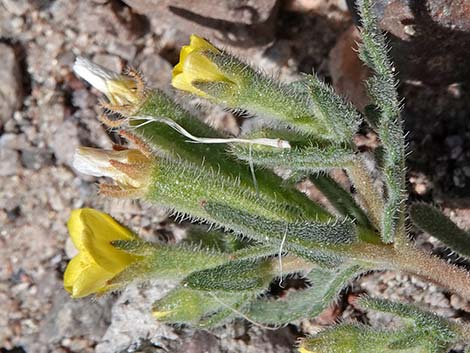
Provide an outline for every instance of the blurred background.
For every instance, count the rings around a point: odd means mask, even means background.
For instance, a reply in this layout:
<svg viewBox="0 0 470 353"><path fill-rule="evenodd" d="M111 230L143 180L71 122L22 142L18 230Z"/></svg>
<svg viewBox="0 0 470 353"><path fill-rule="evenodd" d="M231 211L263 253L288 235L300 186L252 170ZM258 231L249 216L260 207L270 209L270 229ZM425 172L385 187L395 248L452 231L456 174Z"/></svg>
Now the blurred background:
<svg viewBox="0 0 470 353"><path fill-rule="evenodd" d="M98 93L74 75L71 69L76 56L81 55L117 72L128 64L142 71L150 86L159 87L179 97L170 87L172 65L177 64L180 47L188 43L190 33L196 33L235 53L269 74L287 82L299 80L302 74L314 71L361 110L369 103L361 82L369 74L356 56L357 18L352 0L172 0L0 0L0 314L0 353L153 352L217 353L224 352L293 352L296 339L337 320L353 318L372 325L393 325L393 318L372 313L364 313L354 306L353 299L363 293L419 304L448 317L469 319L470 303L410 276L392 273L372 273L356 281L345 290L340 300L315 320L306 320L275 331L266 330L244 322L237 322L210 333L185 327L168 327L155 322L149 311L151 303L169 289L171 284L161 282L96 299L71 300L62 287L63 270L74 251L67 234L66 222L72 208L93 207L108 212L147 239L176 242L184 236L186 224L173 224L164 211L138 202L110 200L96 195L96 179L77 174L72 167L73 152L80 145L109 148L117 137L98 122ZM470 64L470 3L465 0L377 0L375 9L382 28L387 31L400 82L399 91L403 99L410 154L408 180L411 199L436 203L463 228L470 228ZM199 115L216 127L236 135L245 119L198 101ZM363 151L377 146L377 137L365 128L357 135L356 142ZM415 233L419 246L442 255L448 255L438 243L424 234ZM303 184L306 193L316 193L312 186Z"/></svg>

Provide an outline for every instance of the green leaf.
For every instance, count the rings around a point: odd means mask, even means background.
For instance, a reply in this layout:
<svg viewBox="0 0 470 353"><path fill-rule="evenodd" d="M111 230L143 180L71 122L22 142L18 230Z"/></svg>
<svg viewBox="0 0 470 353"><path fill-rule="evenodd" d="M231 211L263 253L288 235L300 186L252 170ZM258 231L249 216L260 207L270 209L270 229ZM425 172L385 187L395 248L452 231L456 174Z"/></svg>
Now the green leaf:
<svg viewBox="0 0 470 353"><path fill-rule="evenodd" d="M462 255L470 258L470 233L461 229L439 210L429 205L421 203L414 203L410 209L410 216L412 221L418 228L436 238L454 251Z"/></svg>
<svg viewBox="0 0 470 353"><path fill-rule="evenodd" d="M373 12L373 2L369 0L359 0L358 5L362 21L362 43L360 47L360 58L373 70L373 75L367 82L368 91L378 111L374 118L377 118L377 130L383 146L383 165L382 169L388 197L386 201L382 219L381 230L382 240L386 243L392 243L395 236L404 230L404 211L406 198L405 175L405 141L400 113L401 107L396 88L397 84L395 78L393 66L388 56L388 50L384 36L378 26L377 20Z"/></svg>
<svg viewBox="0 0 470 353"><path fill-rule="evenodd" d="M337 95L333 88L322 81L315 75L306 75L305 88L309 93L310 98L312 99L314 108L316 115L335 131L336 138L340 141L347 143L351 142L353 136L357 131L362 120L360 115L350 102L344 101L341 97Z"/></svg>
<svg viewBox="0 0 470 353"><path fill-rule="evenodd" d="M252 299L257 294L250 292L231 292L217 291L209 293L206 291L200 291L182 287L177 287L153 304L152 310L153 314L159 321L174 324L191 324L196 326L209 327L220 325L226 318L234 313L229 307L236 310L245 303Z"/></svg>
<svg viewBox="0 0 470 353"><path fill-rule="evenodd" d="M368 228L373 228L367 216L361 208L357 204L351 194L345 190L335 181L327 175L318 174L310 177L310 179L314 185L318 188L341 215L356 220L358 224Z"/></svg>
<svg viewBox="0 0 470 353"><path fill-rule="evenodd" d="M377 353L431 353L418 345L415 338L407 341L408 345L403 349L396 349L391 347L391 343L403 339L409 332L399 332L380 330L376 330L366 326L350 324L341 324L324 330L312 337L309 337L301 343L302 353Z"/></svg>
<svg viewBox="0 0 470 353"><path fill-rule="evenodd" d="M280 325L289 323L293 321L305 318L312 318L318 315L328 307L331 303L335 301L339 293L353 277L357 276L361 272L361 268L355 265L351 266L344 265L337 268L330 269L320 268L316 268L309 273L307 277L312 284L312 286L306 289L293 292L289 292L287 296L276 300L261 298L254 300L245 312L248 317L256 322L273 325Z"/></svg>
<svg viewBox="0 0 470 353"><path fill-rule="evenodd" d="M209 230L206 226L198 225L193 225L187 230L186 238L182 241L186 244L190 244L190 246L195 246L220 252L231 253L256 244L256 242L246 238L242 239L230 232L224 232L221 230Z"/></svg>
<svg viewBox="0 0 470 353"><path fill-rule="evenodd" d="M436 314L422 310L414 306L380 299L365 297L361 297L357 303L364 308L390 313L398 316L406 320L408 327L412 329L416 336L423 338L427 338L431 342L435 342L437 346L444 346L452 342L457 339L458 335L454 330L454 328L448 320Z"/></svg>

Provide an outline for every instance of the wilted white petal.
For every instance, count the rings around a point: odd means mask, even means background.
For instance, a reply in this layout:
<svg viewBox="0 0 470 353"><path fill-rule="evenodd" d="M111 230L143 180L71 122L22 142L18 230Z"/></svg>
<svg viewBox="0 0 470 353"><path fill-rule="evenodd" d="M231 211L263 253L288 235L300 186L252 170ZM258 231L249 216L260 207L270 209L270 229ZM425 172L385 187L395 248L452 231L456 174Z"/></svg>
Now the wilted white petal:
<svg viewBox="0 0 470 353"><path fill-rule="evenodd" d="M109 81L117 79L119 76L118 74L99 65L98 65L87 59L82 57L77 57L73 66L73 71L80 77L87 81L88 83L101 92L107 95L109 94L108 83Z"/></svg>
<svg viewBox="0 0 470 353"><path fill-rule="evenodd" d="M82 57L77 57L73 67L74 72L89 83L98 90L104 94L105 94L112 104L119 105L138 104L141 98L141 92L138 91L138 86L136 81L134 78L116 73L92 62L89 60Z"/></svg>
<svg viewBox="0 0 470 353"><path fill-rule="evenodd" d="M85 147L81 147L75 151L73 166L78 172L88 175L99 177L108 177L113 179L122 186L139 187L143 186L147 182L146 173L140 173L140 176L132 177L120 170L114 167L110 162L111 159L122 163L131 165L135 163L139 164L142 171L144 171L143 166L150 161L139 151L134 149L119 150L121 151L111 150L107 150Z"/></svg>
<svg viewBox="0 0 470 353"><path fill-rule="evenodd" d="M81 173L88 175L99 177L104 176L109 177L113 177L115 174L114 168L109 164L110 158L122 162L126 162L128 152L127 150L119 151L110 151L86 147L82 147L77 149L74 156L73 165L74 168Z"/></svg>

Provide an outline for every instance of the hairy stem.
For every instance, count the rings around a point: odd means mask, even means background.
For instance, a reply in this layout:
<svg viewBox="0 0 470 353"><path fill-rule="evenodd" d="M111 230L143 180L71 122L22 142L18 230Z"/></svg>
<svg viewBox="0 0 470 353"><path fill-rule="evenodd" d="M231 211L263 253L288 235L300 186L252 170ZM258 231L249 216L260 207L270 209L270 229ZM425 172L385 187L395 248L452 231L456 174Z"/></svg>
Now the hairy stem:
<svg viewBox="0 0 470 353"><path fill-rule="evenodd" d="M348 167L347 172L353 183L358 193L364 209L368 211L368 215L370 220L377 229L381 229L382 219L382 211L384 207L384 202L382 197L376 187L362 159L357 158L355 163Z"/></svg>
<svg viewBox="0 0 470 353"><path fill-rule="evenodd" d="M316 265L311 262L305 261L300 258L291 255L287 255L282 257L282 271L286 273L302 272L307 273L311 271ZM280 263L278 258L272 258L273 266L278 266L279 262Z"/></svg>
<svg viewBox="0 0 470 353"><path fill-rule="evenodd" d="M409 244L396 248L392 245L384 245L358 244L350 249L355 255L355 261L364 262L372 269L382 269L402 271L422 278L459 295L467 300L470 300L470 273L463 269L447 262L431 254L426 253Z"/></svg>

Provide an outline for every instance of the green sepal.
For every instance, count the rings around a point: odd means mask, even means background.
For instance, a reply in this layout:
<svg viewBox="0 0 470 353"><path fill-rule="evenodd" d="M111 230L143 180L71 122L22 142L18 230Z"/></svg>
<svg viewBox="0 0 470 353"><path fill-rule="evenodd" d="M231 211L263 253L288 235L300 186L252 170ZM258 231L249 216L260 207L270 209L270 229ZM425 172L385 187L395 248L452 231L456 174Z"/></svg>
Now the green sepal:
<svg viewBox="0 0 470 353"><path fill-rule="evenodd" d="M227 97L227 90L222 89L219 93L216 89L211 90L213 100L218 103L225 104L231 108L248 110L268 120L281 126L290 126L304 135L315 136L321 139L331 139L335 138L333 130L316 116L309 103L309 98L300 90L293 86L282 84L260 73L231 55L224 53L207 52L205 54L210 61L214 62L219 70L238 86L238 90L232 90L232 97Z"/></svg>
<svg viewBox="0 0 470 353"><path fill-rule="evenodd" d="M250 151L250 146L240 145L236 145L232 146L231 151L237 158L247 162L252 162L256 165L269 168L281 167L290 169L295 172L301 171L307 173L311 173L336 168L343 168L347 167L353 163L355 156L353 151L349 148L345 146L333 144L328 144L324 145L313 145L305 147L295 147L288 149L280 149L261 146L252 146Z"/></svg>
<svg viewBox="0 0 470 353"><path fill-rule="evenodd" d="M434 237L459 254L470 258L470 233L461 229L438 209L430 205L422 203L414 203L410 209L410 216L412 221L418 228Z"/></svg>
<svg viewBox="0 0 470 353"><path fill-rule="evenodd" d="M228 254L220 253L212 251L203 250L191 247L179 245L161 244L151 244L147 243L145 251L141 259L128 266L125 270L114 277L110 282L111 284L124 283L129 283L138 280L146 280L152 278L175 280L180 280L192 272L202 270L208 268L217 266L225 262L229 259Z"/></svg>
<svg viewBox="0 0 470 353"><path fill-rule="evenodd" d="M302 215L302 210L292 205L281 202L276 202L262 193L258 194L240 184L238 180L230 178L215 171L204 167L179 161L161 160L155 165L145 199L150 201L188 215L194 220L203 219L215 223L221 224L218 220L206 212L203 205L208 202L216 202L221 199L235 207L271 218L299 219ZM323 212L317 216L321 219L325 217Z"/></svg>
<svg viewBox="0 0 470 353"><path fill-rule="evenodd" d="M274 276L273 272L272 261L268 259L243 259L228 262L216 267L192 273L184 279L183 284L193 289L208 291L251 291L266 288Z"/></svg>
<svg viewBox="0 0 470 353"><path fill-rule="evenodd" d="M319 268L315 268L306 277L311 283L311 287L306 289L288 293L287 296L276 300L261 298L254 300L246 310L246 315L256 322L273 325L281 325L290 323L293 321L305 318L312 318L318 315L334 302L342 289L346 286L349 281L362 272L361 268L356 265L343 265L334 269Z"/></svg>
<svg viewBox="0 0 470 353"><path fill-rule="evenodd" d="M202 174L209 173L211 168L216 174L232 179L232 183L240 183L245 188L257 193L263 194L274 202L281 200L296 204L306 216L315 217L327 217L328 213L297 190L289 185L285 185L280 177L269 171L265 171L256 175L256 186L250 170L246 164L239 161L232 155L226 151L226 145L220 144L200 144L188 143L187 138L162 122L135 118L139 116L163 117L173 120L194 135L200 137L225 137L220 134L183 109L161 91L157 90L149 90L140 108L129 120L129 130L144 140L155 152L159 156L166 160L171 160L176 164L189 164L205 170Z"/></svg>
<svg viewBox="0 0 470 353"><path fill-rule="evenodd" d="M235 106L236 102L236 97L238 94L238 89L237 85L232 82L228 81L215 81L217 82L209 81L192 81L191 85L207 94L217 103L227 106L231 107Z"/></svg>
<svg viewBox="0 0 470 353"><path fill-rule="evenodd" d="M335 250L342 249L346 246L356 241L357 237L353 223L348 220L339 221L335 223L297 222L278 221L258 215L239 210L229 206L217 202L211 203L209 202L204 204L204 209L215 219L222 224L238 233L262 242L267 242L280 246L285 235L285 249L307 260L316 262L324 266L336 266L341 262L342 256L335 253Z"/></svg>
<svg viewBox="0 0 470 353"><path fill-rule="evenodd" d="M111 246L112 245L118 249L133 255L142 256L146 256L150 255L155 251L155 247L151 243L138 239L135 240L116 240L111 242Z"/></svg>

